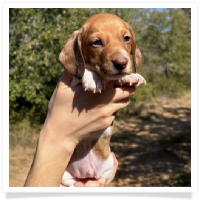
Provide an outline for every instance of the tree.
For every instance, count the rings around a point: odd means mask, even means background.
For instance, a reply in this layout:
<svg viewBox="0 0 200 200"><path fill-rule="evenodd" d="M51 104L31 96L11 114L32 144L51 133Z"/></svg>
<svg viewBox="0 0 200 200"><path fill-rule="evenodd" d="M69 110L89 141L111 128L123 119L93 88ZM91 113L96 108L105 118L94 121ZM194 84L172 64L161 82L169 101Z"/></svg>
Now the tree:
<svg viewBox="0 0 200 200"><path fill-rule="evenodd" d="M142 41L141 40L142 45L144 60L145 69L150 83L154 84L152 93L156 96L160 93L166 94L172 96L177 94L183 90L190 88L190 83L191 65L190 61L191 51L191 43L190 22L189 18L184 14L183 10L179 9L165 9L160 12L157 10L148 10L147 15L147 20L149 24L143 32Z"/></svg>
<svg viewBox="0 0 200 200"><path fill-rule="evenodd" d="M137 44L142 52L143 58L143 64L139 71L147 80L147 86L140 88L132 101L150 99L159 95L167 95L171 96L179 94L182 91L190 88L190 61L191 49L190 22L190 9L126 9L108 8L102 9L98 8L94 9L63 9L59 8L49 9L29 9L25 8L21 9L10 9L10 30L9 35L10 39L9 54L10 61L9 72L10 77L9 81L10 101L10 122L13 123L27 117L33 122L43 122L47 111L47 105L57 81L63 70L59 63L58 58L60 52L72 32L80 28L85 20L92 15L101 12L106 12L116 14L130 24L134 30L137 40Z"/></svg>
<svg viewBox="0 0 200 200"><path fill-rule="evenodd" d="M28 117L37 121L43 121L47 108L47 104L54 87L55 87L57 81L63 70L58 61L58 56L69 36L73 31L79 28L81 24L88 16L89 11L82 9L10 9L10 64L9 68L10 82L9 80L10 88L10 120L13 121L20 120L21 116ZM76 16L80 20L74 20Z"/></svg>

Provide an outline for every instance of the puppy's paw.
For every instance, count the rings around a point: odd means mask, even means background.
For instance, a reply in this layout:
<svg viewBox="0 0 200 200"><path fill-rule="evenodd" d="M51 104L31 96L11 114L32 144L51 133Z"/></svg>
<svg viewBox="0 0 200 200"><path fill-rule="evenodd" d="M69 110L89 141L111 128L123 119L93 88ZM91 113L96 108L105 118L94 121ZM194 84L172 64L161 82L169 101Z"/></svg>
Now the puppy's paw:
<svg viewBox="0 0 200 200"><path fill-rule="evenodd" d="M146 81L140 74L134 73L129 74L131 75L125 75L123 78L119 79L117 83L116 84L121 86L126 85L131 86L133 85L138 86L143 84L146 85Z"/></svg>
<svg viewBox="0 0 200 200"><path fill-rule="evenodd" d="M74 187L74 183L76 182L76 178L73 176L67 171L65 171L63 176L62 179L61 183L61 187L65 186L66 187Z"/></svg>
<svg viewBox="0 0 200 200"><path fill-rule="evenodd" d="M103 86L101 78L94 72L90 70L86 69L85 68L84 74L82 78L82 83L83 87L85 90L86 91L92 91L94 93L101 93L102 89L103 91Z"/></svg>

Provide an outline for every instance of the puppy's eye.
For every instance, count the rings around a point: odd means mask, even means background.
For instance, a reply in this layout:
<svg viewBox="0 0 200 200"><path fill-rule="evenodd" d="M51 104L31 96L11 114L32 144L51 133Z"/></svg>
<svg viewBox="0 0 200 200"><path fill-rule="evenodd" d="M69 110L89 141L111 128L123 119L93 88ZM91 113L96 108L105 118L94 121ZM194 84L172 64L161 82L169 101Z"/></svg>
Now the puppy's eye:
<svg viewBox="0 0 200 200"><path fill-rule="evenodd" d="M130 41L130 36L124 36L123 40L126 44L127 43Z"/></svg>
<svg viewBox="0 0 200 200"><path fill-rule="evenodd" d="M99 47L103 46L103 44L101 40L99 39L97 39L90 44L94 47Z"/></svg>

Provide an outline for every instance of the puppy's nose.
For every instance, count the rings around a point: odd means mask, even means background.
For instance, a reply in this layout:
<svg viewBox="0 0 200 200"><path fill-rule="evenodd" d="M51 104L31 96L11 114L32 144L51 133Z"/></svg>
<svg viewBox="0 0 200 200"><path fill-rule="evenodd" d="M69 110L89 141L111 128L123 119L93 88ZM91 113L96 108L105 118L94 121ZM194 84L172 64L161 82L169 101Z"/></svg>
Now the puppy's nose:
<svg viewBox="0 0 200 200"><path fill-rule="evenodd" d="M121 71L126 68L127 62L128 64L128 59L124 57L119 57L113 60L112 61L112 62L114 66L117 70Z"/></svg>

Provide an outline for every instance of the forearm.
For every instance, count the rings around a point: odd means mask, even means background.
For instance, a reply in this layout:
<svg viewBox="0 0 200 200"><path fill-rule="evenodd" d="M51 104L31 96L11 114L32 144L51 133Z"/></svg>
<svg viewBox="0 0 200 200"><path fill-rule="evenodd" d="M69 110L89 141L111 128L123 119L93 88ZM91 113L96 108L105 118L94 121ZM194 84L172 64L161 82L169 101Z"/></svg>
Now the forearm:
<svg viewBox="0 0 200 200"><path fill-rule="evenodd" d="M80 141L91 136L93 132L107 128L111 124L114 119L113 113L122 108L126 107L129 103L129 97L134 93L135 89L134 87L120 88L114 88L111 83L108 88L100 94L94 94L90 92L85 92L81 85L70 87L70 80L68 80L67 74L63 73L56 87L49 103L46 121L41 131L34 160L24 186L36 187L37 186L60 186L61 180L65 170L76 146Z"/></svg>
<svg viewBox="0 0 200 200"><path fill-rule="evenodd" d="M55 187L60 185L62 177L73 152L74 148L75 148L71 141L66 140L62 140L58 137L59 138L55 138L55 136L51 136L46 128L43 128L42 132L40 134L36 152L34 160L24 186L29 187L43 187L47 186L49 187L53 186Z"/></svg>

